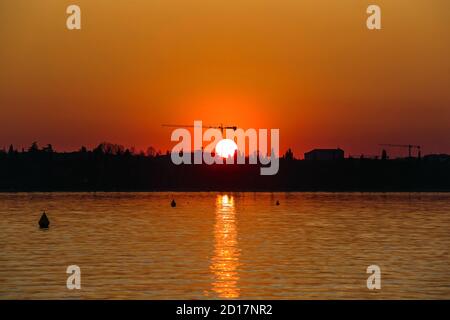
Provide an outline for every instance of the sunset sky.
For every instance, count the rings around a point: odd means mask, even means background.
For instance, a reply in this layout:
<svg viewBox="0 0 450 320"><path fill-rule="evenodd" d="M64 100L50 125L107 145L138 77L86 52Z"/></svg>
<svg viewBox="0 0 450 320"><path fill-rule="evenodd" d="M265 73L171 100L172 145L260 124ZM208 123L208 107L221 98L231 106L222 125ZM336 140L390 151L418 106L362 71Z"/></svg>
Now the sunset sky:
<svg viewBox="0 0 450 320"><path fill-rule="evenodd" d="M292 147L297 157L315 147L341 147L349 154L380 154L379 143L421 144L425 153L450 152L450 0L178 0L1 0L0 8L0 148L11 144L27 147L35 140L42 145L50 143L58 150L74 150L84 145L90 148L105 140L145 150L149 145L164 151L175 145L170 140L171 129L161 127L162 123L191 124L200 119L206 124L230 124L245 128L279 128L281 150ZM382 10L382 31L369 31L366 27L366 9L369 4L378 4ZM69 31L66 27L66 6L78 4L82 11L82 30Z"/></svg>

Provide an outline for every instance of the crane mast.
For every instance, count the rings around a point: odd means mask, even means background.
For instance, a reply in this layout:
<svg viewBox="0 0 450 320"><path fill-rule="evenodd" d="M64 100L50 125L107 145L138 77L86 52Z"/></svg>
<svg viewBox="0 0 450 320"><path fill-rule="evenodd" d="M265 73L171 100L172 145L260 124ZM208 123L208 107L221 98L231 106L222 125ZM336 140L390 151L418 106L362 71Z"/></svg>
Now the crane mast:
<svg viewBox="0 0 450 320"><path fill-rule="evenodd" d="M421 146L417 145L407 144L409 145L399 144L380 144L380 146L395 147L404 148L408 148L408 155L410 159L412 156L412 149L417 149L418 151L418 158L422 157L421 156Z"/></svg>

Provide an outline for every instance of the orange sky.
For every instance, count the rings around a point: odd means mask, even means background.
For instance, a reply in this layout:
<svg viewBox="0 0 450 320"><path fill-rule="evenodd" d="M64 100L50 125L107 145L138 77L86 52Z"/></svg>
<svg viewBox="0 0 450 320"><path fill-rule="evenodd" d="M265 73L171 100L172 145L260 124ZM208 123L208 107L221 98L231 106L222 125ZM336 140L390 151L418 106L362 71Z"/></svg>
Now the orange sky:
<svg viewBox="0 0 450 320"><path fill-rule="evenodd" d="M144 149L151 145L162 150L171 149L170 130L160 126L164 123L190 123L200 119L206 124L226 123L246 128L280 128L281 151L291 146L297 155L315 147L341 147L349 154L379 154L379 143L408 143L424 145L424 152L450 152L450 2L446 0L198 0L114 0L57 1L53 0L3 0L0 7L0 147L10 145L27 146L35 140L42 144L52 143L58 150L73 150L82 145L93 147L103 140ZM365 28L366 7L374 2L382 7L382 31L370 31ZM82 31L66 30L66 6L77 3L82 9Z"/></svg>

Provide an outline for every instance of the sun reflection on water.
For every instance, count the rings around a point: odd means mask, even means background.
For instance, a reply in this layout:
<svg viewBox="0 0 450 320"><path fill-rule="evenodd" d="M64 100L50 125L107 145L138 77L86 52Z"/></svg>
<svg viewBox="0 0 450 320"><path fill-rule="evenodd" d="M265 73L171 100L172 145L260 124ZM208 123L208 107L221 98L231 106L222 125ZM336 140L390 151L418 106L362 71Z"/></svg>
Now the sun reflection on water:
<svg viewBox="0 0 450 320"><path fill-rule="evenodd" d="M216 201L216 221L214 229L215 245L214 254L210 268L214 276L214 280L212 284L212 290L221 298L237 298L241 295L238 287L239 275L237 269L239 265L239 257L240 253L238 247L236 222L234 200L233 196L223 195L218 195Z"/></svg>

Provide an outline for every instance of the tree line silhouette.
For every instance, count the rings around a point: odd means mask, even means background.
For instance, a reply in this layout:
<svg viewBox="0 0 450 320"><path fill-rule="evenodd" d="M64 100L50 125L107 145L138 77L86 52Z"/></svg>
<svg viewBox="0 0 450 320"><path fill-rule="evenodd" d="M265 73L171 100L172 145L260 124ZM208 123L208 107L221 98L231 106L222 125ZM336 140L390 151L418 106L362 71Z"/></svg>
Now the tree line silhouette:
<svg viewBox="0 0 450 320"><path fill-rule="evenodd" d="M0 150L0 191L5 192L34 191L178 191L360 191L450 191L450 155L429 155L422 158L386 159L376 159L352 158L324 161L309 161L296 159L290 148L280 159L280 168L278 174L271 176L260 176L260 165L247 164L243 165L173 165L169 152L162 153L151 147L145 152L136 153L133 149L127 149L120 145L109 143L102 143L92 150L82 147L76 152L55 152L51 144L40 148L35 141L27 150L17 151L12 145L6 150Z"/></svg>

